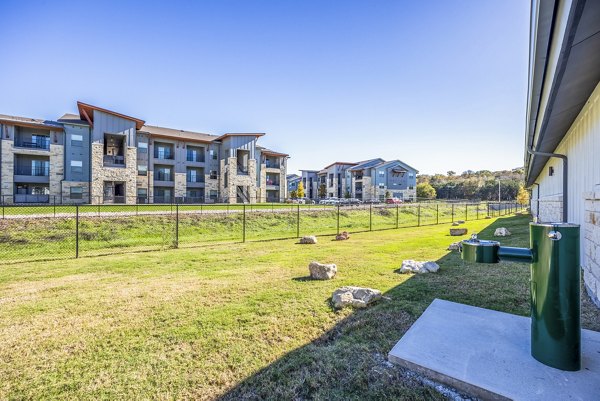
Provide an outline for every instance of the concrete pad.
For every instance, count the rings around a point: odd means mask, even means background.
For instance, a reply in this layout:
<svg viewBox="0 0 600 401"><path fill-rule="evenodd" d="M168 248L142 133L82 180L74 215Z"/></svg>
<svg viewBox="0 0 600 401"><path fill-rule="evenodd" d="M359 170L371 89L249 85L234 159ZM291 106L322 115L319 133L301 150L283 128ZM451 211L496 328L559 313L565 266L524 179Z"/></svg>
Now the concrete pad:
<svg viewBox="0 0 600 401"><path fill-rule="evenodd" d="M505 313L436 299L432 303L389 353L389 361L426 375L435 380L480 398L494 400L600 400L600 332L582 330L582 370L575 372L561 371L538 362L530 354L530 318Z"/></svg>

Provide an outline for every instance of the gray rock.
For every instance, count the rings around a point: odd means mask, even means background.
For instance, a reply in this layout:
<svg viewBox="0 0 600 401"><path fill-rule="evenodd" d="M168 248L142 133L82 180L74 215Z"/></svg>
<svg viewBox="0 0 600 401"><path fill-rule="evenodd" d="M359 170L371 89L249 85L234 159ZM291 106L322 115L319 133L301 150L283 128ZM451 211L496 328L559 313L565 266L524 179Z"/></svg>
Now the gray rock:
<svg viewBox="0 0 600 401"><path fill-rule="evenodd" d="M507 229L504 227L499 227L501 228L497 228L494 233L494 236L499 237L511 236L511 232Z"/></svg>
<svg viewBox="0 0 600 401"><path fill-rule="evenodd" d="M453 221L452 226L458 226L461 224L458 222L454 222Z"/></svg>
<svg viewBox="0 0 600 401"><path fill-rule="evenodd" d="M433 272L437 272L440 268L438 264L434 262L430 261L426 261L404 260L400 269L400 273L420 273L418 274Z"/></svg>
<svg viewBox="0 0 600 401"><path fill-rule="evenodd" d="M309 264L310 277L314 279L321 280L327 280L332 279L336 275L337 271L337 266L334 264L322 264L318 262L314 261Z"/></svg>
<svg viewBox="0 0 600 401"><path fill-rule="evenodd" d="M339 309L347 306L351 306L357 308L364 308L373 303L381 299L382 297L381 291L375 289L349 286L343 287L336 289L332 296L332 303L335 309Z"/></svg>
<svg viewBox="0 0 600 401"><path fill-rule="evenodd" d="M337 241L346 240L350 238L350 236L348 232L344 231L343 233L337 234L335 238Z"/></svg>
<svg viewBox="0 0 600 401"><path fill-rule="evenodd" d="M465 221L463 220L458 220L457 223L460 224L465 224Z"/></svg>
<svg viewBox="0 0 600 401"><path fill-rule="evenodd" d="M448 250L460 250L460 242L453 242L448 246Z"/></svg>
<svg viewBox="0 0 600 401"><path fill-rule="evenodd" d="M450 235L453 236L460 236L465 235L468 233L468 229L466 228L450 228Z"/></svg>
<svg viewBox="0 0 600 401"><path fill-rule="evenodd" d="M300 244L315 244L317 243L317 239L316 236L303 236L299 241Z"/></svg>

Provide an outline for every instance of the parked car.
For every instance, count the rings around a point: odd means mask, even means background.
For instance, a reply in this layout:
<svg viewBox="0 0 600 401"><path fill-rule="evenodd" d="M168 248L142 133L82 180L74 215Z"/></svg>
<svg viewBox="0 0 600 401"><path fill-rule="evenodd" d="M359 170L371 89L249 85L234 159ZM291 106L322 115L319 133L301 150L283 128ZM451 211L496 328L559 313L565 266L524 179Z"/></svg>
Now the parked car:
<svg viewBox="0 0 600 401"><path fill-rule="evenodd" d="M304 201L304 204L314 204L316 203L315 200L308 198L305 197L305 198L300 199Z"/></svg>
<svg viewBox="0 0 600 401"><path fill-rule="evenodd" d="M400 204L404 202L401 199L397 198L387 198L385 201L386 204Z"/></svg>

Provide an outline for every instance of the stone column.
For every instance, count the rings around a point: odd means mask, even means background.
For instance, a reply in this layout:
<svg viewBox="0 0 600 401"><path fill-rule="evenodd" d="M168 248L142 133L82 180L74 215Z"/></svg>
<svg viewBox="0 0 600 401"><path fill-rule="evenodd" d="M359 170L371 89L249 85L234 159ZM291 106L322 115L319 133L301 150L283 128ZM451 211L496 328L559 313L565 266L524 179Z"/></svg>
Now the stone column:
<svg viewBox="0 0 600 401"><path fill-rule="evenodd" d="M13 140L2 140L2 159L1 157L2 168L0 194L3 202L12 204L14 199L13 197L14 193L14 167Z"/></svg>

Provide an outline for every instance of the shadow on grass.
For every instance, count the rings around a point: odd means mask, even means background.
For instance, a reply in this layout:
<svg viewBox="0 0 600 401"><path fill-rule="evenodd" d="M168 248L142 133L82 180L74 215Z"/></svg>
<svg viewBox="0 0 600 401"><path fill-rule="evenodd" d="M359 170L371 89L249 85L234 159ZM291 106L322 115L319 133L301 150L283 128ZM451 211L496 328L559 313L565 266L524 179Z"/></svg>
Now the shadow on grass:
<svg viewBox="0 0 600 401"><path fill-rule="evenodd" d="M523 264L505 263L490 265L465 264L457 251L446 254L436 262L442 267L437 273L412 276L401 284L386 292L385 299L367 309L355 311L310 343L288 353L238 384L218 399L222 400L305 399L342 399L346 400L383 399L445 399L441 394L423 384L412 375L407 375L406 371L387 362L387 353L435 298L439 298L526 316L529 310L528 266ZM499 227L508 227L513 235L502 240L506 245L526 246L528 242L528 217L516 216L496 220L478 234L480 238L491 238L495 229ZM310 281L309 277L297 277L292 280L303 282Z"/></svg>

